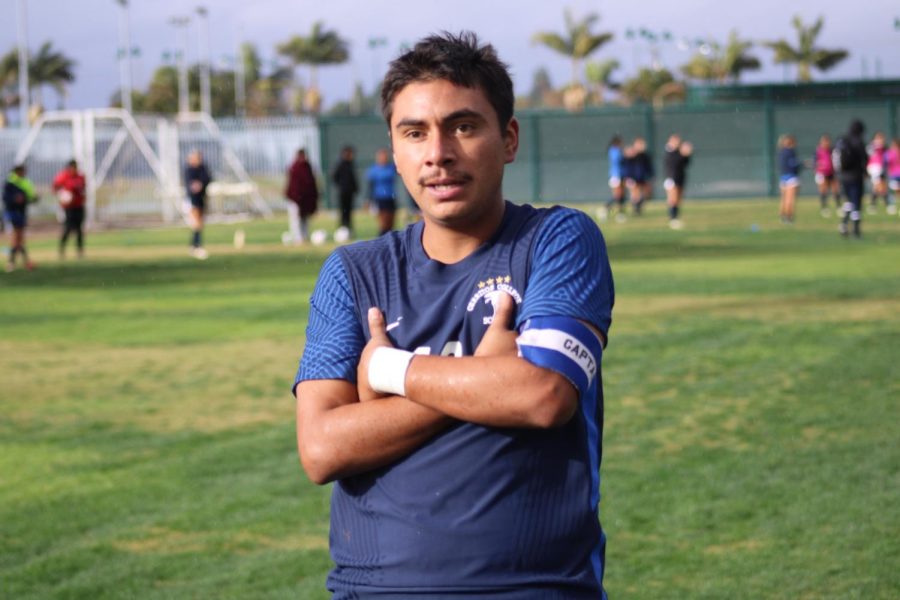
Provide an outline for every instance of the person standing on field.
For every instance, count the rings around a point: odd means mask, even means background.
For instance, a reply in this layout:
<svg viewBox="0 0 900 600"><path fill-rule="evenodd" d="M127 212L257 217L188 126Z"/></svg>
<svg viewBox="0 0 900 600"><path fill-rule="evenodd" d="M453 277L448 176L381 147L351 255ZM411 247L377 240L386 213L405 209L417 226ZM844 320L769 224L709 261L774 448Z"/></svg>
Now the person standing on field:
<svg viewBox="0 0 900 600"><path fill-rule="evenodd" d="M311 298L306 343L295 381L298 450L304 471L317 485L332 481L330 552L335 565L326 582L334 598L456 598L597 600L604 598L605 537L598 518L603 409L601 362L611 320L614 291L604 240L595 222L581 211L558 206L540 209L504 200L502 186L505 165L515 160L519 144L519 123L513 115L514 93L509 73L492 48L466 32L427 37L392 62L382 85L382 108L398 173L421 209L423 220L368 241L339 247L325 260Z"/></svg>
<svg viewBox="0 0 900 600"><path fill-rule="evenodd" d="M37 202L39 198L35 191L34 185L26 176L26 167L23 163L14 167L6 179L2 195L5 219L11 227L8 260L6 267L7 272L15 271L16 255L21 254L26 270L34 270L35 265L29 258L25 244L25 233L27 225L27 206Z"/></svg>
<svg viewBox="0 0 900 600"><path fill-rule="evenodd" d="M309 240L309 218L317 211L319 193L312 167L307 158L305 149L299 149L288 173L285 196L288 200L289 229L291 240L294 244L299 244Z"/></svg>
<svg viewBox="0 0 900 600"><path fill-rule="evenodd" d="M59 243L59 256L62 260L65 256L66 244L70 234L74 233L78 257L83 259L84 251L84 239L83 226L85 215L85 188L86 184L84 175L79 171L75 159L67 163L66 167L55 176L52 187L58 198L65 215L63 230Z"/></svg>
<svg viewBox="0 0 900 600"><path fill-rule="evenodd" d="M344 229L346 234L340 236L349 240L353 233L352 214L355 195L358 191L358 184L354 159L355 151L353 147L348 145L342 149L339 162L333 171L332 180L338 189L340 213L340 227Z"/></svg>
<svg viewBox="0 0 900 600"><path fill-rule="evenodd" d="M781 196L779 212L780 219L783 224L792 225L795 220L795 205L800 183L799 175L802 168L802 164L799 159L796 152L796 138L790 134L781 135L779 142L778 162L780 177L779 181Z"/></svg>
<svg viewBox="0 0 900 600"><path fill-rule="evenodd" d="M382 235L394 229L395 217L397 207L395 187L395 183L397 172L395 165L390 161L388 150L383 148L376 151L375 162L367 171L368 195L370 203L376 207L379 231L378 235Z"/></svg>
<svg viewBox="0 0 900 600"><path fill-rule="evenodd" d="M856 119L850 123L847 134L840 138L837 143L833 154L835 165L840 177L843 193L846 198L842 211L842 221L839 227L840 235L847 237L851 229L847 226L852 222L853 228L853 235L858 238L862 236L861 227L864 180L867 172L868 157L865 142L863 138L865 127L862 121Z"/></svg>
<svg viewBox="0 0 900 600"><path fill-rule="evenodd" d="M693 147L689 142L683 141L679 134L672 134L664 147L664 167L666 178L664 182L664 187L666 191L669 217L669 226L673 229L681 229L683 225L679 217L684 188L686 181L686 171L691 159Z"/></svg>
<svg viewBox="0 0 900 600"><path fill-rule="evenodd" d="M209 170L204 162L202 153L198 150L193 150L188 157L188 165L185 171L185 182L188 196L191 206L191 223L192 235L191 240L192 256L200 260L208 259L208 252L203 248L202 235L206 207L207 189L212 180Z"/></svg>

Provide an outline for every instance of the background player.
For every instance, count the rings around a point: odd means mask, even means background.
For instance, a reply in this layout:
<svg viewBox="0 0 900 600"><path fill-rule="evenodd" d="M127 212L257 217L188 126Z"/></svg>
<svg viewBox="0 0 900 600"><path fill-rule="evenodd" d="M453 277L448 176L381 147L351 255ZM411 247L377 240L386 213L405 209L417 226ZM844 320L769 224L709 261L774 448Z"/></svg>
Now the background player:
<svg viewBox="0 0 900 600"><path fill-rule="evenodd" d="M836 178L832 155L833 150L830 136L822 135L815 150L813 160L815 172L815 181L817 185L820 197L820 212L823 217L829 217L831 213L828 207L828 197L829 193L833 195L837 210L841 208L840 187Z"/></svg>
<svg viewBox="0 0 900 600"><path fill-rule="evenodd" d="M885 165L886 161L886 147L884 134L876 131L871 142L867 147L868 159L866 169L870 178L871 188L871 198L868 210L869 214L873 214L877 211L878 198L882 197L887 206L888 200L888 189Z"/></svg>
<svg viewBox="0 0 900 600"><path fill-rule="evenodd" d="M664 184L667 196L667 203L669 215L669 226L673 229L681 229L683 225L679 217L680 207L682 199L684 186L686 181L686 170L691 158L693 147L689 142L683 141L679 134L672 134L667 142L664 151L664 167L666 178Z"/></svg>
<svg viewBox="0 0 900 600"><path fill-rule="evenodd" d="M185 182L191 206L191 224L192 233L191 242L192 254L196 259L204 260L209 257L207 251L203 248L202 237L206 204L207 189L212 180L211 176L203 160L202 153L198 150L193 150L188 157L188 165L185 171Z"/></svg>
<svg viewBox="0 0 900 600"><path fill-rule="evenodd" d="M376 207L379 230L380 236L394 229L396 211L397 207L395 185L397 171L394 164L390 162L388 150L383 148L376 151L375 162L367 171L368 193L369 202Z"/></svg>
<svg viewBox="0 0 900 600"><path fill-rule="evenodd" d="M636 137L625 154L628 164L628 176L626 182L632 207L633 214L641 215L644 201L650 197L652 189L652 179L654 175L654 170L652 160L646 149L646 142L643 137Z"/></svg>
<svg viewBox="0 0 900 600"><path fill-rule="evenodd" d="M861 237L862 202L864 181L868 159L863 138L865 127L862 121L856 119L850 122L847 133L837 141L834 153L840 176L843 194L847 198L842 211L843 215L839 230L842 236L847 236L849 232L848 222L852 221L854 237Z"/></svg>
<svg viewBox="0 0 900 600"><path fill-rule="evenodd" d="M36 193L33 184L26 176L26 167L23 163L15 166L9 174L5 183L2 196L3 200L5 219L11 227L10 236L10 245L6 270L11 273L15 268L17 254L21 254L26 270L32 270L35 265L29 258L25 244L25 233L27 225L27 205L37 202L39 198Z"/></svg>
<svg viewBox="0 0 900 600"><path fill-rule="evenodd" d="M611 195L605 206L598 211L598 217L604 222L615 208L617 218L624 219L624 195L625 191L623 175L623 161L622 140L620 135L616 134L611 139L608 145L607 153L608 161L608 185L610 189Z"/></svg>
<svg viewBox="0 0 900 600"><path fill-rule="evenodd" d="M62 235L59 244L59 257L64 259L67 240L71 232L75 234L78 257L83 259L84 251L84 242L83 225L85 214L85 179L83 174L78 171L76 160L72 160L55 176L52 186L57 195L65 216Z"/></svg>
<svg viewBox="0 0 900 600"><path fill-rule="evenodd" d="M897 200L896 196L900 193L900 138L894 138L886 154L885 158L888 181L888 190L889 194L887 210L888 214L897 214Z"/></svg>
<svg viewBox="0 0 900 600"><path fill-rule="evenodd" d="M799 175L802 165L797 156L796 149L796 138L790 134L781 135L779 142L778 162L780 177L780 185L781 197L779 211L780 221L785 224L793 224L795 219L795 203L800 184Z"/></svg>
<svg viewBox="0 0 900 600"><path fill-rule="evenodd" d="M381 91L397 169L422 210L423 221L376 239L341 247L325 261L311 300L306 346L296 381L298 444L304 469L315 482L333 481L331 553L336 565L327 582L337 599L382 594L395 597L601 598L605 540L597 518L602 404L600 359L610 321L614 290L603 240L594 222L581 212L561 207L540 210L503 201L503 167L516 158L519 126L513 115L513 88L508 73L490 46L481 46L473 33L425 39L392 63Z"/></svg>

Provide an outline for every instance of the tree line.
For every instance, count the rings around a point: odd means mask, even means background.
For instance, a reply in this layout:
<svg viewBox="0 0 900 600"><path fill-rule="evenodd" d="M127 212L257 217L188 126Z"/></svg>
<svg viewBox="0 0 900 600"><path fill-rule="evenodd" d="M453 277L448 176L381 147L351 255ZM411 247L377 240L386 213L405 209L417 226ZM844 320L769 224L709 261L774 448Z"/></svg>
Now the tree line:
<svg viewBox="0 0 900 600"><path fill-rule="evenodd" d="M743 38L733 30L725 41L709 40L698 46L676 74L657 62L617 82L615 75L622 67L616 58L594 61L589 59L616 37L612 31L593 31L600 18L595 12L577 19L566 9L564 32L541 31L534 34L531 40L571 59L571 80L560 89L553 86L546 68L536 71L530 91L516 100L519 107L577 109L610 101L663 103L684 98L686 83L738 83L744 72L761 68L761 62L751 51L757 43ZM283 61L266 66L254 44L243 43L232 66L211 70L212 112L215 117L233 115L262 116L294 114L318 114L324 103L318 82L318 68L345 63L350 59L349 42L320 22L314 23L308 34L292 36L274 48ZM796 16L791 20L797 40L780 39L758 43L773 52L773 63L796 65L798 82L811 81L813 70L827 71L848 57L847 50L820 48L816 42L825 22L821 16L809 25ZM47 41L28 59L31 104L42 107L42 89L53 87L63 108L68 86L75 81L77 64ZM168 64L156 68L147 87L132 93L132 107L137 112L172 114L178 111L178 68ZM5 122L6 111L19 104L17 84L19 63L15 47L0 58L0 125ZM349 101L335 103L329 111L334 115L377 111L379 89L367 94L358 82ZM200 110L200 65L194 64L188 70L189 102L192 110ZM244 88L244 105L239 107L235 88L242 77ZM110 99L110 106L121 106L121 91L116 91ZM307 78L298 77L298 68L307 69Z"/></svg>

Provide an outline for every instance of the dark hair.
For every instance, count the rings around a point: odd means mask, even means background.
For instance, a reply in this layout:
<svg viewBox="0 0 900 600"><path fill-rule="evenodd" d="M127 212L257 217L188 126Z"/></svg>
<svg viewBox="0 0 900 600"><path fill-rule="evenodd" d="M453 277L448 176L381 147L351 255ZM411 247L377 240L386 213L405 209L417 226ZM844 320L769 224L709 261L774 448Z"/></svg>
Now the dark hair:
<svg viewBox="0 0 900 600"><path fill-rule="evenodd" d="M446 80L457 86L481 89L496 112L501 130L505 129L513 115L514 97L513 86L508 70L508 66L499 59L491 44L480 45L478 38L473 32L463 31L456 35L447 32L427 37L418 42L413 48L392 61L383 82L381 93L382 113L389 127L392 115L394 97L410 83Z"/></svg>
<svg viewBox="0 0 900 600"><path fill-rule="evenodd" d="M607 147L608 149L614 146L621 146L622 144L622 139L620 135L619 134L615 134L610 140Z"/></svg>
<svg viewBox="0 0 900 600"><path fill-rule="evenodd" d="M77 162L75 159L71 159L66 165L67 167L72 168L76 168L77 166Z"/></svg>
<svg viewBox="0 0 900 600"><path fill-rule="evenodd" d="M858 119L854 119L849 126L848 132L852 135L860 136L864 133L865 129L865 125L862 121Z"/></svg>

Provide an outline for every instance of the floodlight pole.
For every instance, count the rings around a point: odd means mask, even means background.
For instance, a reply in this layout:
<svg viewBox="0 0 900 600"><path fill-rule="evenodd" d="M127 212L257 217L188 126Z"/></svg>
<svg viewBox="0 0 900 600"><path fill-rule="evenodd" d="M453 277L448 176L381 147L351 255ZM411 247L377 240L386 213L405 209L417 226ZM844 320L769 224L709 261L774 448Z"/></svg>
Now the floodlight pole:
<svg viewBox="0 0 900 600"><path fill-rule="evenodd" d="M27 23L26 10L26 4L25 0L18 0L16 13L17 21L18 63L18 78L20 123L21 127L28 128L28 115L30 111L29 82L28 75Z"/></svg>
<svg viewBox="0 0 900 600"><path fill-rule="evenodd" d="M208 11L204 6L199 6L194 10L200 18L200 36L201 60L200 68L201 106L201 111L208 114L212 113L211 104L210 63L210 37L208 17Z"/></svg>
<svg viewBox="0 0 900 600"><path fill-rule="evenodd" d="M177 54L178 76L178 113L186 113L190 112L188 82L187 59L187 27L190 22L190 17L187 16L171 17L168 22L175 27L179 33L179 41L180 49Z"/></svg>
<svg viewBox="0 0 900 600"><path fill-rule="evenodd" d="M130 113L132 112L132 90L131 47L129 25L129 21L128 0L114 0L123 8L120 12L119 27L119 52L120 88L121 102L123 109Z"/></svg>
<svg viewBox="0 0 900 600"><path fill-rule="evenodd" d="M237 116L244 116L246 109L246 85L245 62L243 52L243 48L239 45L235 67L235 107Z"/></svg>

